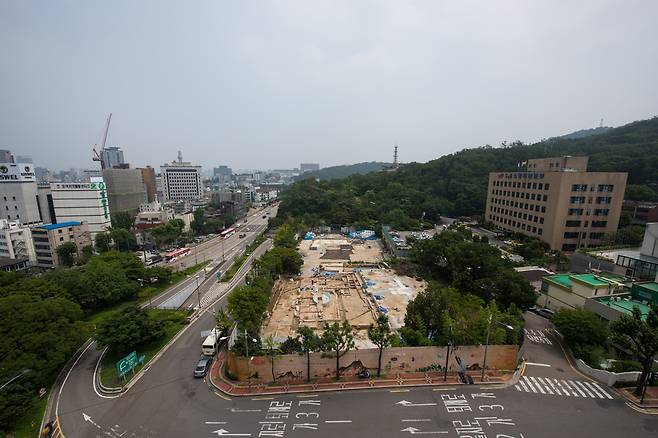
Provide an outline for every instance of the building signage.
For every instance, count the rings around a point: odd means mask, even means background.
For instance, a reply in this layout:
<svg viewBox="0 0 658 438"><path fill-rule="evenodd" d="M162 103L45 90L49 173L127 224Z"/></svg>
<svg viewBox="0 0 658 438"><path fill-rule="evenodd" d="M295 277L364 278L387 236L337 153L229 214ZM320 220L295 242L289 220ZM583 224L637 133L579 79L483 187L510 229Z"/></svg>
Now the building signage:
<svg viewBox="0 0 658 438"><path fill-rule="evenodd" d="M0 181L36 181L35 174L31 165L25 165L9 163L0 164Z"/></svg>

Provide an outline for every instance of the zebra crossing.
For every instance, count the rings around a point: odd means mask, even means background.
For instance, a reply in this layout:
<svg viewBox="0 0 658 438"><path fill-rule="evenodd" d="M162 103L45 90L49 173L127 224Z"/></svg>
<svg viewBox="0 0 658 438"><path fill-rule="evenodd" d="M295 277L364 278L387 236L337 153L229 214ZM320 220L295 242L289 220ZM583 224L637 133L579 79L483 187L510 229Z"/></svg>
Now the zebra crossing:
<svg viewBox="0 0 658 438"><path fill-rule="evenodd" d="M540 393L547 395L555 395L567 397L586 398L613 399L613 397L595 382L567 380L544 377L522 376L515 388L517 391L524 392Z"/></svg>
<svg viewBox="0 0 658 438"><path fill-rule="evenodd" d="M551 341L546 335L543 331L539 330L529 329L524 328L524 332L527 339L528 339L532 342L537 344L541 344L552 345Z"/></svg>

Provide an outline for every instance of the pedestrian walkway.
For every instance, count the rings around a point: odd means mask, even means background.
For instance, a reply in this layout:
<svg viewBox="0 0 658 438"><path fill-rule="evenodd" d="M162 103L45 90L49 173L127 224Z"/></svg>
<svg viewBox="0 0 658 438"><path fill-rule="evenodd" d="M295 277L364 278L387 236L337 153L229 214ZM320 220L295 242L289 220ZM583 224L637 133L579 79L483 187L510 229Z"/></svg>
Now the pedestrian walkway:
<svg viewBox="0 0 658 438"><path fill-rule="evenodd" d="M563 396L564 397L610 399L615 398L595 382L559 379L545 377L525 376L525 375L520 378L518 383L514 386L517 391L524 392L530 392L539 394Z"/></svg>

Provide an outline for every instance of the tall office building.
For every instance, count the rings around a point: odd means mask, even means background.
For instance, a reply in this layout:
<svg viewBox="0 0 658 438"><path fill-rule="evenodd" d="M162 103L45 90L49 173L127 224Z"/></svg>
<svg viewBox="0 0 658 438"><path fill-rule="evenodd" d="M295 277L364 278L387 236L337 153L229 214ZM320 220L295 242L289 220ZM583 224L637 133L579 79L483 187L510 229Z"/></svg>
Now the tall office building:
<svg viewBox="0 0 658 438"><path fill-rule="evenodd" d="M52 183L50 187L56 223L73 222L84 222L92 238L98 233L106 231L111 225L110 210L108 206L108 198L105 184L101 178L96 177L89 183Z"/></svg>
<svg viewBox="0 0 658 438"><path fill-rule="evenodd" d="M139 169L114 168L103 170L103 180L106 185L109 202L109 208L112 214L125 211L130 212L135 212L139 210L139 206L146 201L147 196L145 187L142 177L142 171Z"/></svg>
<svg viewBox="0 0 658 438"><path fill-rule="evenodd" d="M617 230L626 185L627 173L619 172L587 172L588 157L566 157L534 159L520 164L522 171L490 173L485 213L484 218L502 229L538 238L549 244L553 250L573 251L580 247L590 247L602 244L605 235Z"/></svg>
<svg viewBox="0 0 658 438"><path fill-rule="evenodd" d="M320 169L320 167L318 163L301 163L300 166L300 174L304 174L303 173L316 171Z"/></svg>
<svg viewBox="0 0 658 438"><path fill-rule="evenodd" d="M179 160L175 161L170 164L165 164L161 166L161 174L163 195L165 201L189 200L201 198L203 194L203 187L201 174L202 170L201 166L197 166L193 165L189 162L182 162L182 156L179 151Z"/></svg>
<svg viewBox="0 0 658 438"><path fill-rule="evenodd" d="M105 168L106 169L111 169L115 167L119 167L125 164L123 152L119 147L105 147L102 152L102 156Z"/></svg>
<svg viewBox="0 0 658 438"><path fill-rule="evenodd" d="M146 168L141 168L140 170L142 174L142 181L144 185L146 194L146 202L149 203L155 202L157 199L157 182L156 180L155 169L149 166L144 167Z"/></svg>
<svg viewBox="0 0 658 438"><path fill-rule="evenodd" d="M232 174L232 169L224 165L221 165L213 169L213 179L221 183L226 183L230 181Z"/></svg>
<svg viewBox="0 0 658 438"><path fill-rule="evenodd" d="M10 220L18 220L20 223L29 225L41 223L41 218L39 212L37 201L37 185L33 165L30 163L15 163L11 154L2 153L0 156L5 160L11 160L0 163L0 218Z"/></svg>

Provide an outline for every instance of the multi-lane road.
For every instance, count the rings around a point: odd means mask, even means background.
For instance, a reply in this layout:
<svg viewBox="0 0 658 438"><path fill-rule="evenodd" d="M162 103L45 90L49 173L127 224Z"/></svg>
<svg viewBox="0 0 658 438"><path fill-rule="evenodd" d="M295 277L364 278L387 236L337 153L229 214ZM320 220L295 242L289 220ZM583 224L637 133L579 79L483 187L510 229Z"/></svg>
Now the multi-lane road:
<svg viewBox="0 0 658 438"><path fill-rule="evenodd" d="M557 337L549 328L548 321L533 314L526 314L525 371L517 383L488 387L455 385L447 387L369 390L278 396L235 398L219 393L205 380L192 378L192 371L200 353L201 332L213 325L212 311L225 303L225 289L202 309L203 313L127 392L119 396L99 394L94 388L93 377L98 355L91 347L72 369L58 399L57 411L65 437L133 438L158 437L167 438L229 436L258 437L402 437L413 435L492 438L519 437L655 437L658 433L658 417L640 413L628 406L615 390L593 381L574 370L565 355Z"/></svg>

